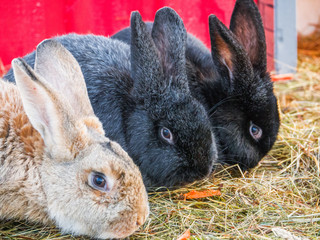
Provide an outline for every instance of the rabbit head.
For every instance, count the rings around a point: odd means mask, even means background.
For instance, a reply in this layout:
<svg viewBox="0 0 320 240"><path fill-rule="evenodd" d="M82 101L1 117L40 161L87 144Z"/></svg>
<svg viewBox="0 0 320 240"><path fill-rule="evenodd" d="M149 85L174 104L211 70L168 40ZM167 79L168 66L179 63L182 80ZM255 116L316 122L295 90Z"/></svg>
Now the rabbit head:
<svg viewBox="0 0 320 240"><path fill-rule="evenodd" d="M208 116L203 106L191 96L188 85L185 64L185 54L186 32L182 21L175 11L169 8L162 8L155 15L156 22L154 26L155 30L152 38L138 12L133 12L131 16L131 76L134 81L132 93L136 106L128 118L127 133L128 151L139 167L143 175L145 184L149 186L173 186L186 184L205 177L211 172L212 166L216 159L216 152L215 139L212 133Z"/></svg>
<svg viewBox="0 0 320 240"><path fill-rule="evenodd" d="M40 164L39 171L41 182L37 183L43 189L46 201L44 209L53 223L57 225L63 232L99 238L123 238L133 233L139 226L143 224L149 212L146 192L139 170L124 150L116 143L106 138L101 124L94 114L88 96L83 76L77 61L61 44L53 40L46 40L38 45L36 52L35 68L34 70L21 59L15 59L12 64L17 85L21 96L24 109L32 125L40 134L44 142L43 156L39 157ZM41 193L30 193L36 196Z"/></svg>
<svg viewBox="0 0 320 240"><path fill-rule="evenodd" d="M239 165L243 169L253 168L266 155L273 145L276 139L279 127L279 116L276 97L273 92L273 85L266 67L266 44L263 26L259 12L253 0L238 0L234 9L230 26L230 30L213 15L209 16L209 27L211 40L212 60L207 65L203 65L201 71L203 73L202 80L197 82L197 86L192 88L193 92L202 96L204 102L207 107L217 140L219 162Z"/></svg>
<svg viewBox="0 0 320 240"><path fill-rule="evenodd" d="M279 115L277 109L277 102L273 92L273 86L266 68L266 45L264 31L259 11L255 3L251 0L237 0L232 16L229 30L214 16L210 16L209 22L212 50L212 55L202 42L189 33L187 37L186 54L186 65L189 87L192 95L202 103L208 112L213 130L215 134L218 151L218 163L239 164L242 169L253 168L264 157L274 144L279 128ZM166 51L163 41L157 41L159 25L157 18L147 26L158 48ZM130 32L132 32L132 28L125 28L111 37L130 44L131 39Z"/></svg>

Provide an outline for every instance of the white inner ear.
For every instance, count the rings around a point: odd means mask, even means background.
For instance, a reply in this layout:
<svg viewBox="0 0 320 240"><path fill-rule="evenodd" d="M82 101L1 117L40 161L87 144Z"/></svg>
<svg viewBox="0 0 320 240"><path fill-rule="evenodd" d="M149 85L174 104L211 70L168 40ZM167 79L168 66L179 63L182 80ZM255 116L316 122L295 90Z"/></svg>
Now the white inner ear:
<svg viewBox="0 0 320 240"><path fill-rule="evenodd" d="M41 87L31 86L28 88L22 88L20 90L25 111L27 114L30 121L34 127L41 135L47 146L56 144L60 141L56 138L59 138L59 134L60 130L59 123L61 124L55 105L46 92Z"/></svg>
<svg viewBox="0 0 320 240"><path fill-rule="evenodd" d="M68 52L59 42L54 44L48 44L44 46L37 49L37 53L35 63L35 71L40 75L44 77L46 81L50 83L55 90L64 96L71 106L72 110L77 115L85 116L89 115L93 115L92 107L87 93L86 86L80 67L78 63L75 59L70 52Z"/></svg>
<svg viewBox="0 0 320 240"><path fill-rule="evenodd" d="M228 69L229 77L230 80L233 80L233 74L231 70L226 62L224 58L223 57L222 62L226 67Z"/></svg>
<svg viewBox="0 0 320 240"><path fill-rule="evenodd" d="M80 101L76 101L72 88L77 88L76 84L77 84L76 76L75 71L66 61L65 65L60 62L60 59L58 59L54 56L50 56L45 59L42 58L40 64L38 58L36 61L35 69L37 73L44 77L46 81L50 83L53 88L58 92L65 96L69 101L73 108L78 106Z"/></svg>
<svg viewBox="0 0 320 240"><path fill-rule="evenodd" d="M31 67L29 70L33 76L29 75L20 67L13 64L14 72L18 88L21 95L23 106L26 113L31 123L35 129L39 132L47 146L52 146L58 142L61 137L61 127L58 125L61 124L61 119L57 111L56 105L53 100L45 89L39 84L35 81L31 79L32 77L41 78L32 71Z"/></svg>

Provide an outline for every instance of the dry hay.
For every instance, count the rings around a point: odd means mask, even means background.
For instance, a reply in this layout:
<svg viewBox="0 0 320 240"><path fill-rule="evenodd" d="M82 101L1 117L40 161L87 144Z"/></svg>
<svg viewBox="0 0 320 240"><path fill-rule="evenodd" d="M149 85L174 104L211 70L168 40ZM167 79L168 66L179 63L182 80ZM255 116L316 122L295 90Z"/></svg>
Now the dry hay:
<svg viewBox="0 0 320 240"><path fill-rule="evenodd" d="M254 169L249 172L240 172L236 167L222 168L216 171L209 180L177 190L166 190L155 192L149 194L151 213L149 218L141 230L129 239L176 239L185 231L189 229L191 233L191 239L288 239L281 235L276 237L276 228L288 231L294 236L290 239L320 239L320 180L319 176L320 118L320 58L299 55L298 72L292 81L275 83L275 90L280 104L281 126L278 140L269 155ZM76 238L66 235L60 235L59 231L53 228L31 225L25 222L2 222L0 224L0 239L87 239L85 238ZM222 195L195 200L184 200L182 195L192 190L201 190L204 189L220 189Z"/></svg>
<svg viewBox="0 0 320 240"><path fill-rule="evenodd" d="M320 20L319 23L314 25L315 28L314 32L306 36L300 35L299 33L298 38L298 52L301 54L307 54L310 56L315 56L319 57L320 55Z"/></svg>

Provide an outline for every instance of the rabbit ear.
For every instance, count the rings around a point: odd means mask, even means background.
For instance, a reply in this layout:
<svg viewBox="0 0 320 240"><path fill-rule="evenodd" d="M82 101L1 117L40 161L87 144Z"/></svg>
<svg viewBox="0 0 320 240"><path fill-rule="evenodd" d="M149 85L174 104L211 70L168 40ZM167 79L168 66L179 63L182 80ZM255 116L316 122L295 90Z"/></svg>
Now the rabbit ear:
<svg viewBox="0 0 320 240"><path fill-rule="evenodd" d="M259 11L256 5L253 0L237 0L235 5L231 19L230 25L230 29L236 36L238 40L242 45L247 53L252 64L254 70L262 72L266 72L266 62L267 64L266 55L266 46L265 35L263 25Z"/></svg>
<svg viewBox="0 0 320 240"><path fill-rule="evenodd" d="M145 94L149 95L153 93L162 92L165 88L165 84L163 80L163 71L160 62L158 52L150 35L147 31L146 25L142 20L140 13L136 11L131 13L131 60L132 76L134 80L134 88L137 93L139 97L144 98Z"/></svg>
<svg viewBox="0 0 320 240"><path fill-rule="evenodd" d="M243 48L235 38L231 31L214 15L209 15L209 26L211 42L212 53L212 57L218 71L229 80L225 82L228 91L232 91L235 86L234 79L242 79L238 76L252 74L252 67L246 54Z"/></svg>
<svg viewBox="0 0 320 240"><path fill-rule="evenodd" d="M54 89L66 97L76 116L94 116L93 110L89 99L84 78L78 63L71 53L58 42L54 40L45 40L37 46L35 64L35 72L45 78L46 82L49 82Z"/></svg>
<svg viewBox="0 0 320 240"><path fill-rule="evenodd" d="M164 71L167 76L179 76L175 81L180 81L182 85L187 85L186 76L185 49L187 34L182 20L178 14L172 9L168 7L165 7L159 10L158 10L155 16L154 22L152 30L152 37L161 55L161 60L164 67Z"/></svg>
<svg viewBox="0 0 320 240"><path fill-rule="evenodd" d="M21 95L23 106L26 113L33 127L39 132L43 139L46 146L50 149L58 147L62 151L61 154L71 151L67 148L62 146L66 146L70 145L67 143L71 136L68 126L72 124L73 116L67 112L63 106L57 100L58 96L50 90L50 87L46 85L44 80L22 59L14 59L12 62L13 69L17 86Z"/></svg>
<svg viewBox="0 0 320 240"><path fill-rule="evenodd" d="M59 50L61 46L57 45L53 42L46 42L38 47L49 49L39 49L37 61L39 71L46 76L41 76L35 71L22 59L14 59L12 65L17 85L21 96L24 109L32 125L40 134L46 146L46 151L50 152L52 158L61 161L73 159L76 154L87 145L91 138L88 134L89 129L104 135L101 124L93 114L91 106L80 106L75 109L74 102L68 100L79 97L77 92L73 91L66 91L61 87L60 82L64 86L63 81L68 78L69 73L73 79L77 75L82 78L82 76L73 72L80 70L78 64L74 66L68 62L70 58L65 56L65 52ZM45 56L40 55L45 54L58 62L62 66L65 59L68 63L63 67L72 69L74 70L63 69L58 77L65 77L60 81L54 81L52 76L58 71L55 61L46 60ZM54 82L53 85L58 89L53 89L51 83L47 82L44 77L49 79ZM79 106L84 102L79 100ZM81 93L87 93L81 89ZM91 107L86 110L85 107ZM38 62L43 59L43 62ZM49 69L52 65L52 70Z"/></svg>

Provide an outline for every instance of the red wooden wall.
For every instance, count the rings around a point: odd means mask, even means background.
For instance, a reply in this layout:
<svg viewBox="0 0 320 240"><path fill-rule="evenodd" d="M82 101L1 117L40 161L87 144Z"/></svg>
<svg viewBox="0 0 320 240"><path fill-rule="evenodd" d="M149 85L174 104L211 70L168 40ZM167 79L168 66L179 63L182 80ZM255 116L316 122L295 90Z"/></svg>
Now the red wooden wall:
<svg viewBox="0 0 320 240"><path fill-rule="evenodd" d="M269 71L273 70L274 68L274 0L260 0L258 1L258 5L263 21L265 30L267 45L267 62Z"/></svg>
<svg viewBox="0 0 320 240"><path fill-rule="evenodd" d="M187 30L195 35L205 42L208 47L210 46L208 23L208 16L213 13L228 26L235 1L236 0L195 0L191 1L177 0L141 0L129 1L121 0L117 1L107 0L57 0L53 1L43 0L12 0L8 1L2 1L0 5L0 60L4 66L8 67L12 59L16 57L22 56L34 50L37 44L46 38L71 32L81 33L85 34L90 33L108 36L129 25L130 12L138 9L145 21L152 21L157 10L164 6L169 6L176 10L183 20ZM262 11L263 16L267 17L265 22L268 29L273 29L273 12L270 13L270 0L255 0ZM273 46L268 49L272 52Z"/></svg>

